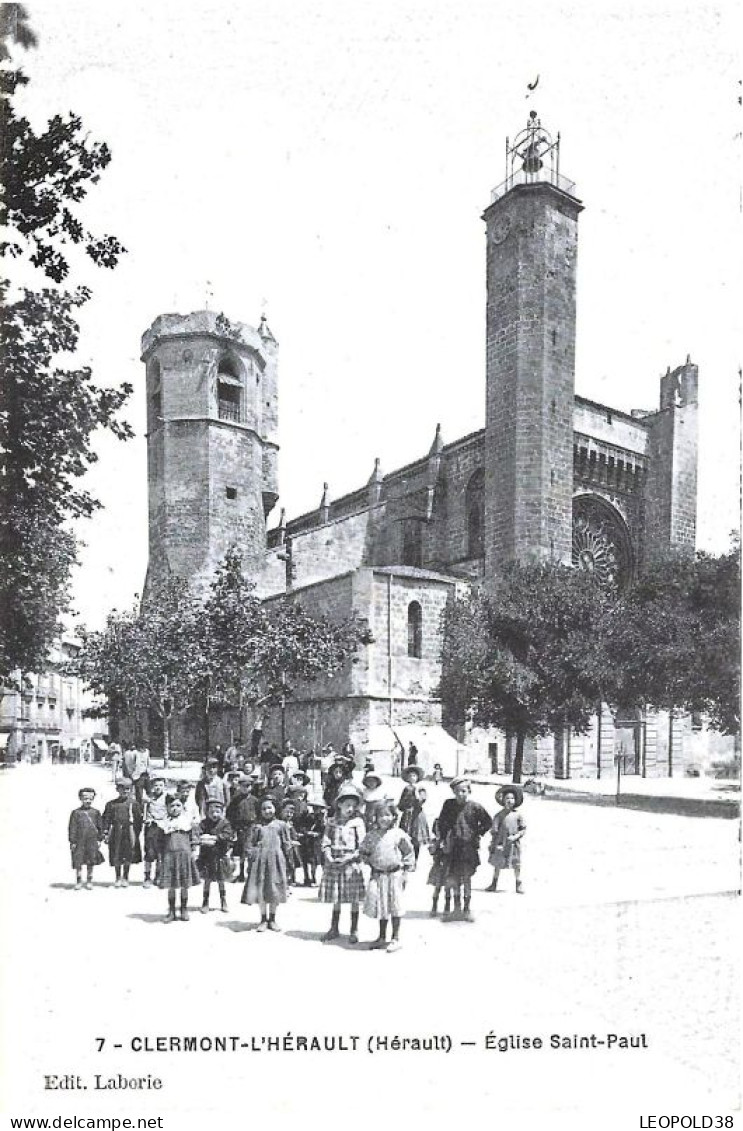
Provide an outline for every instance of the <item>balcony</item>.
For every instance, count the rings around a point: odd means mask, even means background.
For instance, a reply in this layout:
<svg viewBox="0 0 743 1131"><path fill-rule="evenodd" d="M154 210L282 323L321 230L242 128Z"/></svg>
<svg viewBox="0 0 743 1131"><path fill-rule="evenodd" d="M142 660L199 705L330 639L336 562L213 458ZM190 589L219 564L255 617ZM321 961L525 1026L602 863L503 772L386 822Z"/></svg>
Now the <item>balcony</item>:
<svg viewBox="0 0 743 1131"><path fill-rule="evenodd" d="M225 400L218 400L218 419L238 423L245 423L245 417L239 405Z"/></svg>
<svg viewBox="0 0 743 1131"><path fill-rule="evenodd" d="M640 493L646 480L648 471L648 460L646 456L576 432L574 436L573 461L575 483L585 486L592 485L602 486L611 490L631 495Z"/></svg>
<svg viewBox="0 0 743 1131"><path fill-rule="evenodd" d="M491 193L491 204L502 198L505 194L518 185L550 184L565 193L576 198L576 184L561 174L554 168L545 166L535 171L529 171L523 168L515 170L499 185L494 188Z"/></svg>

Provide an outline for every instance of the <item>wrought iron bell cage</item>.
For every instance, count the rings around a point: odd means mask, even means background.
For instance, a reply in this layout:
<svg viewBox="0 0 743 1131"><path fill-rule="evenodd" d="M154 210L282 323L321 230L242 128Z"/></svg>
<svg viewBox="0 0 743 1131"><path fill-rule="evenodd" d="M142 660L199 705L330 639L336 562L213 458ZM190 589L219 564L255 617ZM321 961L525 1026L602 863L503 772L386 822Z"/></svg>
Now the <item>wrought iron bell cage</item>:
<svg viewBox="0 0 743 1131"><path fill-rule="evenodd" d="M560 174L560 133L554 138L542 125L536 111L532 110L525 128L518 133L513 140L506 138L505 149L505 180L492 191L492 201L497 200L517 185L540 183L548 183L574 196L575 184Z"/></svg>

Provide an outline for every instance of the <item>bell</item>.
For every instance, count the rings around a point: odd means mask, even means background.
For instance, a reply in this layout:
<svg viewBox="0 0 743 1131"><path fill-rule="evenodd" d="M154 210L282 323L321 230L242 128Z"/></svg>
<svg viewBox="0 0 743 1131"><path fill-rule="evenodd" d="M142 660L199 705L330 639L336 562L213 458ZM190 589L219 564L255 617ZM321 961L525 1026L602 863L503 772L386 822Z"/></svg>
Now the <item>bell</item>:
<svg viewBox="0 0 743 1131"><path fill-rule="evenodd" d="M543 163L539 155L538 147L536 142L531 142L526 148L524 152L523 167L523 171L529 174L535 174L543 167Z"/></svg>

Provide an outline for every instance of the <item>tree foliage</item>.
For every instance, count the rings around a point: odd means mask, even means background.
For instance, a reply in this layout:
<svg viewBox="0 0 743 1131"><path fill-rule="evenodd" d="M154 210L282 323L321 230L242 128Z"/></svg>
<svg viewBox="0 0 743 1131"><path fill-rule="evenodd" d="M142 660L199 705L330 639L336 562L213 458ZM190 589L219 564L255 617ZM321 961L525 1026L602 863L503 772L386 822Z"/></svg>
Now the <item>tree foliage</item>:
<svg viewBox="0 0 743 1131"><path fill-rule="evenodd" d="M111 612L102 631L92 632L80 630L81 650L69 666L102 699L100 712L112 716L127 716L135 718L154 712L163 722L166 765L170 747L170 725L173 718L199 703L204 677L204 657L201 647L202 609L187 583L178 577L170 576L152 590L145 603L124 613Z"/></svg>
<svg viewBox="0 0 743 1131"><path fill-rule="evenodd" d="M726 555L671 556L649 567L634 583L621 592L604 590L583 571L556 565L513 565L504 572L492 596L476 592L447 606L443 626L442 675L439 691L449 716L462 722L469 714L478 725L491 725L517 737L515 780L520 780L523 740L567 728L584 731L601 701L616 710L653 707L705 713L711 725L729 734L740 731L740 549L736 546Z"/></svg>
<svg viewBox="0 0 743 1131"><path fill-rule="evenodd" d="M256 597L254 587L243 573L241 555L234 549L229 551L215 573L204 608L202 638L211 696L217 701L237 707L271 708L291 698L299 685L311 683L319 678L333 676L354 656L360 646L372 640L366 623L354 615L339 622L307 612L292 595L266 605Z"/></svg>
<svg viewBox="0 0 743 1131"><path fill-rule="evenodd" d="M166 759L170 748L170 723L175 716L216 704L242 708L246 706L269 708L289 699L300 682L307 683L337 673L371 637L364 622L353 616L339 623L310 615L294 602L282 601L272 609L256 598L253 585L244 577L240 553L230 550L218 568L205 601L199 601L186 582L174 576L151 588L141 606L123 614L112 611L102 632L81 632L82 649L70 666L103 701L101 709L113 715L134 715L154 711L164 723Z"/></svg>
<svg viewBox="0 0 743 1131"><path fill-rule="evenodd" d="M623 595L620 607L606 634L606 662L616 670L618 683L616 695L622 705L673 708L705 714L711 726L732 735L740 730L740 598L741 584L739 544L719 557L701 552L694 558L672 555L651 565Z"/></svg>
<svg viewBox="0 0 743 1131"><path fill-rule="evenodd" d="M80 483L96 456L90 441L101 427L126 440L133 432L117 415L132 390L128 383L111 390L96 385L89 367L60 365L58 358L75 353L80 338L76 312L91 296L86 285L63 291L58 285L68 279L78 248L97 266L112 268L123 250L114 236L93 234L83 223L79 207L112 159L107 145L89 140L81 121L75 114L56 115L38 132L18 109L19 94L29 80L9 63L12 46L33 47L36 41L23 6L10 4L1 9L0 74L0 224L4 230L0 249L6 268L0 279L0 360L3 372L0 423L0 680L16 668L27 670L40 667L67 603L70 573L76 559L76 543L68 521L91 515L99 504ZM13 276L16 265L44 280L39 288L21 287Z"/></svg>
<svg viewBox="0 0 743 1131"><path fill-rule="evenodd" d="M477 725L496 727L516 737L514 780L520 780L525 740L568 727L585 731L602 695L606 676L601 661L601 627L609 611L611 597L589 576L572 568L551 564L514 564L505 571L492 595L475 592L462 599L449 602L443 620L442 672L439 693L450 716L461 721L469 714Z"/></svg>

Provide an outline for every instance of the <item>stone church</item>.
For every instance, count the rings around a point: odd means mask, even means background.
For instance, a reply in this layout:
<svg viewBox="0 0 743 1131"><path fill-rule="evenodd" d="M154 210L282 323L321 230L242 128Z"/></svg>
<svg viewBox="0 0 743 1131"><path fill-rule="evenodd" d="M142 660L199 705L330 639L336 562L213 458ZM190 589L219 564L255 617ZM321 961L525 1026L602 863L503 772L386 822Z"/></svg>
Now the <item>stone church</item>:
<svg viewBox="0 0 743 1131"><path fill-rule="evenodd" d="M440 616L447 600L474 582L487 585L507 561L532 557L562 561L624 583L658 553L695 547L698 371L689 359L660 378L658 408L628 412L575 395L576 269L581 201L560 168L560 147L532 111L525 129L506 145L506 179L493 191L484 215L486 254L485 425L473 434L450 440L437 425L429 448L405 466L386 473L375 460L367 482L340 498L324 497L311 513L271 521L278 499L278 346L264 317L256 329L209 311L160 315L142 337L148 404L149 580L168 570L203 586L230 545L237 544L259 592L268 602L289 590L310 609L338 618L355 612L368 620L375 640L341 675L313 686L287 706L286 732L300 747L350 739L382 765L397 743L417 742L423 763L441 761L450 771L486 764L508 772L511 750L501 734L450 735L442 729L441 706L434 694L440 672ZM666 774L684 771L689 723L662 715L615 720L607 708L588 733L538 741L527 753L528 770L561 777L610 774L619 755L627 773ZM277 737L276 719L266 721L267 735Z"/></svg>

